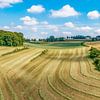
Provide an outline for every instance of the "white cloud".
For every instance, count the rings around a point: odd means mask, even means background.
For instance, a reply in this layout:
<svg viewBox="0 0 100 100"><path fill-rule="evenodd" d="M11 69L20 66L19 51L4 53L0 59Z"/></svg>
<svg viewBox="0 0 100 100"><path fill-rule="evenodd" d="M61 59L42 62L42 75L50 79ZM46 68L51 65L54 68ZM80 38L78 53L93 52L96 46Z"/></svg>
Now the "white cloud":
<svg viewBox="0 0 100 100"><path fill-rule="evenodd" d="M3 26L0 26L0 30L12 31L10 26L5 26L7 25Z"/></svg>
<svg viewBox="0 0 100 100"><path fill-rule="evenodd" d="M47 35L49 33L47 32L42 32L39 34L43 35Z"/></svg>
<svg viewBox="0 0 100 100"><path fill-rule="evenodd" d="M18 25L14 27L15 29L22 30L23 28L23 26L19 25Z"/></svg>
<svg viewBox="0 0 100 100"><path fill-rule="evenodd" d="M50 24L46 21L42 21L44 22L41 22L41 24L46 25Z"/></svg>
<svg viewBox="0 0 100 100"><path fill-rule="evenodd" d="M74 8L69 5L66 5L61 8L62 9L56 10L51 10L51 16L54 17L64 17L77 16L81 14L74 9Z"/></svg>
<svg viewBox="0 0 100 100"><path fill-rule="evenodd" d="M11 28L8 26L4 26L3 29L9 30Z"/></svg>
<svg viewBox="0 0 100 100"><path fill-rule="evenodd" d="M55 25L51 25L49 24L45 26L46 28L55 32L58 32L59 30L59 28Z"/></svg>
<svg viewBox="0 0 100 100"><path fill-rule="evenodd" d="M23 0L0 0L0 8L11 7L12 5L13 4L23 2Z"/></svg>
<svg viewBox="0 0 100 100"><path fill-rule="evenodd" d="M88 32L92 30L93 29L89 26L84 26L80 27L76 27L76 30L82 32Z"/></svg>
<svg viewBox="0 0 100 100"><path fill-rule="evenodd" d="M41 13L45 11L45 8L41 5L33 5L31 8L27 9L28 12L33 13Z"/></svg>
<svg viewBox="0 0 100 100"><path fill-rule="evenodd" d="M98 34L100 34L100 29L97 29L95 32Z"/></svg>
<svg viewBox="0 0 100 100"><path fill-rule="evenodd" d="M74 28L76 26L71 22L67 22L63 25L70 28Z"/></svg>
<svg viewBox="0 0 100 100"><path fill-rule="evenodd" d="M32 32L37 32L39 30L36 28L31 28Z"/></svg>
<svg viewBox="0 0 100 100"><path fill-rule="evenodd" d="M81 27L81 30L85 30L83 31L88 30L86 31L91 30L92 30L92 28L88 26L84 26L86 27Z"/></svg>
<svg viewBox="0 0 100 100"><path fill-rule="evenodd" d="M25 25L34 25L38 24L38 22L36 18L32 18L28 16L26 16L19 19L22 20Z"/></svg>
<svg viewBox="0 0 100 100"><path fill-rule="evenodd" d="M88 18L92 19L96 19L100 18L100 14L97 10L93 10L95 11L88 12L87 17L88 15Z"/></svg>
<svg viewBox="0 0 100 100"><path fill-rule="evenodd" d="M62 32L63 34L69 36L67 35L72 35L72 33L70 32Z"/></svg>

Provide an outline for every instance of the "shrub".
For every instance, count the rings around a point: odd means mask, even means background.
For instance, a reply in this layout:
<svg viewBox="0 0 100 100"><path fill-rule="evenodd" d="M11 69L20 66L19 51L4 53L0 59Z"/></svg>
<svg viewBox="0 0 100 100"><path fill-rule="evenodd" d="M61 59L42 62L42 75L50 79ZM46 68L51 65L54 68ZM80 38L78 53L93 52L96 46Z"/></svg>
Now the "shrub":
<svg viewBox="0 0 100 100"><path fill-rule="evenodd" d="M96 67L96 70L100 71L100 51L95 48L92 47L90 50L89 57L93 59L95 67Z"/></svg>
<svg viewBox="0 0 100 100"><path fill-rule="evenodd" d="M94 63L96 67L96 69L100 71L100 58L96 58L94 61Z"/></svg>
<svg viewBox="0 0 100 100"><path fill-rule="evenodd" d="M100 55L100 51L95 48L91 48L90 51L89 57L93 59L99 56Z"/></svg>

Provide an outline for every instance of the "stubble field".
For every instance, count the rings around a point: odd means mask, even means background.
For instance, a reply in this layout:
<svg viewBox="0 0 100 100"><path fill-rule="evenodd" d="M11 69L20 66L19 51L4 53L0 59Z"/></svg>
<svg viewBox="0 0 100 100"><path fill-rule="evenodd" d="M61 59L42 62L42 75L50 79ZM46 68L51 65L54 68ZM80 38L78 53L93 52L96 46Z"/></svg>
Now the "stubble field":
<svg viewBox="0 0 100 100"><path fill-rule="evenodd" d="M14 48L4 47L0 47L0 100L100 100L100 73L95 70L91 60L87 57L89 48L91 47L72 48L64 49L50 49L45 53L43 53L45 49L41 48L32 47L28 49L22 50L18 52L13 53L2 56L2 54L13 51Z"/></svg>

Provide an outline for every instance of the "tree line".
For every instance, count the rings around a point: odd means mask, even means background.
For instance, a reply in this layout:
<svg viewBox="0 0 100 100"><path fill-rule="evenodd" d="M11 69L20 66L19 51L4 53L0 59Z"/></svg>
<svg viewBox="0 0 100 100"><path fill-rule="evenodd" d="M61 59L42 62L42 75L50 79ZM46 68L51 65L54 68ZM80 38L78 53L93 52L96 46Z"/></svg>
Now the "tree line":
<svg viewBox="0 0 100 100"><path fill-rule="evenodd" d="M92 60L93 59L95 67L96 67L96 70L100 71L100 51L97 49L92 47L90 50L89 56Z"/></svg>
<svg viewBox="0 0 100 100"><path fill-rule="evenodd" d="M24 40L23 33L18 32L14 32L8 31L0 30L0 46L19 46L23 45Z"/></svg>

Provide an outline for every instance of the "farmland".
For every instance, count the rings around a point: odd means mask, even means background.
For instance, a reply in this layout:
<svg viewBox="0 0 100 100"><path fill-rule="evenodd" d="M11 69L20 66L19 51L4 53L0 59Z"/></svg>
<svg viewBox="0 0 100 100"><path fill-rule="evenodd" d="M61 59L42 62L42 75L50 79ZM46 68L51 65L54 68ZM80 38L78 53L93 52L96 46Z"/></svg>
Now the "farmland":
<svg viewBox="0 0 100 100"><path fill-rule="evenodd" d="M34 42L30 44L26 43L26 45L38 47L45 48L43 47L48 48L57 48L55 49L62 48L69 48L78 47L82 47L84 43L83 41L69 41L65 42L67 41L63 42L64 41L60 42L62 41L58 42L42 42L44 43L38 42Z"/></svg>
<svg viewBox="0 0 100 100"><path fill-rule="evenodd" d="M57 48L47 48L32 46L28 47L28 49L21 49L24 47L20 47L21 50L18 52L13 52L16 48L17 47L0 47L0 100L100 100L100 72L94 69L94 65L92 64L92 60L87 57L89 49L90 49L90 45L88 42L89 47L84 47L79 45L76 49L76 45L74 48L66 48L63 45L64 49L61 48L57 49L58 45L52 44ZM12 52L12 53L8 54L6 53L8 52Z"/></svg>

